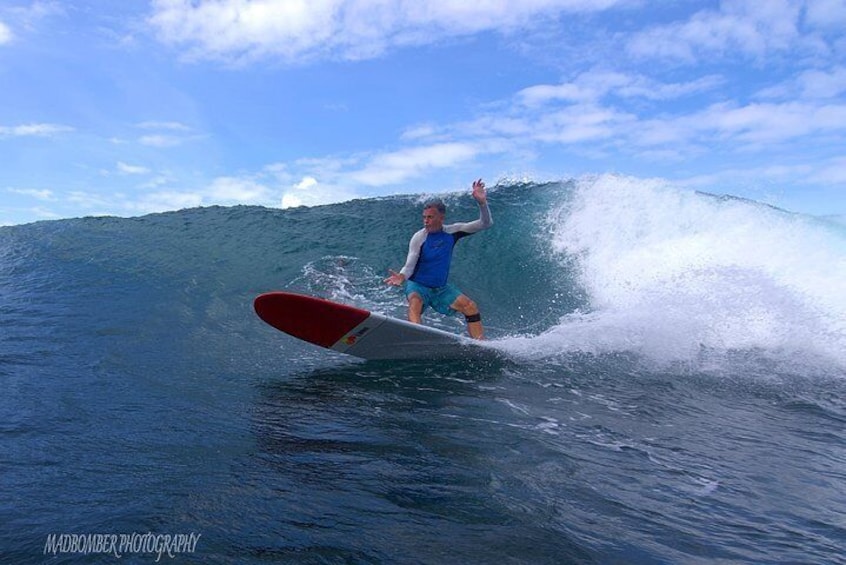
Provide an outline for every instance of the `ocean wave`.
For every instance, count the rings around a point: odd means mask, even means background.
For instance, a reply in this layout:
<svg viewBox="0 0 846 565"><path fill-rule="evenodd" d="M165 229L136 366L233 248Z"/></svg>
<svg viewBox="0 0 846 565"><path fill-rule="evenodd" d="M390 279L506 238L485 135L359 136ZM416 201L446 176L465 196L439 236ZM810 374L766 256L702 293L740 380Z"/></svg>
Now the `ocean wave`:
<svg viewBox="0 0 846 565"><path fill-rule="evenodd" d="M563 182L534 183L521 180L494 186L489 193L495 228L463 240L456 249L451 279L480 304L491 338L518 358L541 361L571 355L633 354L661 365L689 363L699 368L735 365L740 358L767 368L773 361L842 374L846 365L846 295L840 290L846 277L846 235L839 222L791 213L750 201L681 189L663 181L604 175ZM381 284L386 272L403 264L410 235L420 226L420 194L285 210L241 206L202 208L129 219L88 218L0 228L0 283L11 297L24 294L27 301L61 302L70 311L121 299L142 299L151 311L180 313L185 324L202 322L213 309L216 322L227 316L243 317L254 293L287 288L359 305L398 317L406 312L402 292ZM479 212L467 193L446 194L449 221L470 220ZM461 332L461 321L429 315L426 323ZM185 314L201 307L207 312ZM219 323L222 332L232 324Z"/></svg>

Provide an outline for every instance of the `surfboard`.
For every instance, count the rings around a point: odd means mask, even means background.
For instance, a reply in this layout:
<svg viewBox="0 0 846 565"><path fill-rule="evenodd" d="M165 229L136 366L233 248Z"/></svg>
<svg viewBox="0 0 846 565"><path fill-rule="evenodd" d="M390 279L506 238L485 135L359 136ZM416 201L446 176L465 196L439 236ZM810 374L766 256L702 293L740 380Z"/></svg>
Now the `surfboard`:
<svg viewBox="0 0 846 565"><path fill-rule="evenodd" d="M260 294L254 301L255 311L261 319L278 330L310 343L342 353L370 360L492 358L498 356L497 350L483 342L435 328L424 326L355 307L308 295L279 291Z"/></svg>

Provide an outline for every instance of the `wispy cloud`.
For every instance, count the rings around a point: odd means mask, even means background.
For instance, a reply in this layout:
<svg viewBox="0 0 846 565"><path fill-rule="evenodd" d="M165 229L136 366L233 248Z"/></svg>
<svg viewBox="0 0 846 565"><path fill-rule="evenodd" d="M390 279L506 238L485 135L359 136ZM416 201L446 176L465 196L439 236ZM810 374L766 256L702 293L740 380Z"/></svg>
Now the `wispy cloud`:
<svg viewBox="0 0 846 565"><path fill-rule="evenodd" d="M369 186L382 186L399 184L433 169L448 168L470 160L480 152L479 148L471 142L451 142L405 148L396 151L377 154L371 157L368 163L361 169L351 173L351 179L357 183Z"/></svg>
<svg viewBox="0 0 846 565"><path fill-rule="evenodd" d="M530 107L555 102L595 102L610 95L620 98L640 98L657 101L677 99L686 96L713 90L725 83L725 79L717 75L707 75L690 81L665 83L644 75L598 69L579 74L574 80L554 85L545 84L528 87L518 92L516 96L519 101Z"/></svg>
<svg viewBox="0 0 846 565"><path fill-rule="evenodd" d="M846 26L846 3L841 0L810 0L805 5L805 17L809 25L821 28L834 30L841 32Z"/></svg>
<svg viewBox="0 0 846 565"><path fill-rule="evenodd" d="M353 199L371 194L374 188L393 187L447 169L462 165L476 156L491 151L484 143L453 142L447 143L421 144L378 153L297 160L287 164L275 163L254 174L215 178L205 192L207 202L231 204L235 203L290 207L306 205L311 206Z"/></svg>
<svg viewBox="0 0 846 565"><path fill-rule="evenodd" d="M9 43L21 36L36 30L41 22L48 18L61 15L65 13L64 9L59 2L46 0L35 0L26 5L17 5L3 8L4 21L0 21L0 45Z"/></svg>
<svg viewBox="0 0 846 565"><path fill-rule="evenodd" d="M706 57L737 56L760 58L773 51L784 51L794 46L801 37L798 29L804 3L787 0L770 0L763 2L752 0L726 0L720 4L719 10L706 9L699 12L686 21L652 27L634 34L628 42L628 52L636 57L671 59L692 63Z"/></svg>
<svg viewBox="0 0 846 565"><path fill-rule="evenodd" d="M493 141L512 146L527 147L534 143L555 144L578 147L580 151L614 146L617 152L642 155L646 149L653 155L673 155L683 148L707 147L713 150L744 151L752 149L765 150L776 144L800 140L824 134L843 135L846 131L846 105L837 98L846 88L846 73L839 67L829 72L808 71L780 85L779 89L800 91L799 97L785 97L786 101L749 102L745 104L731 101L712 103L706 106L682 104L668 108L663 101L708 93L725 81L720 77L711 75L685 82L666 83L637 74L600 71L580 74L573 80L554 85L544 84L527 87L517 92L511 99L495 104L493 110L471 121L440 125L430 124L413 130L406 138L419 142L448 139L455 143L467 143L472 139L480 147L499 151ZM480 139L488 139L489 145L479 145Z"/></svg>
<svg viewBox="0 0 846 565"><path fill-rule="evenodd" d="M138 140L139 143L146 146L160 148L169 148L176 147L195 140L203 138L203 136L195 132L193 128L180 122L172 121L146 121L135 125L139 129L150 132L140 136Z"/></svg>
<svg viewBox="0 0 846 565"><path fill-rule="evenodd" d="M74 131L74 128L65 125L45 123L32 123L13 126L0 126L0 137L51 137L60 134Z"/></svg>
<svg viewBox="0 0 846 565"><path fill-rule="evenodd" d="M156 134L154 135L145 135L138 138L140 144L152 147L163 148L175 147L181 145L186 140L183 137L160 134Z"/></svg>
<svg viewBox="0 0 846 565"><path fill-rule="evenodd" d="M842 187L846 182L846 157L839 157L830 160L815 168L810 176L810 181L819 182L828 185L835 185Z"/></svg>
<svg viewBox="0 0 846 565"><path fill-rule="evenodd" d="M846 104L831 104L817 105L800 102L791 102L780 104L751 104L740 106L717 104L684 119L701 132L734 137L739 141L756 143L767 142L780 142L790 140L797 140L807 136L829 132L846 132Z"/></svg>
<svg viewBox="0 0 846 565"><path fill-rule="evenodd" d="M166 130L184 132L188 132L192 131L192 128L180 122L172 121L147 121L138 123L137 127L148 130Z"/></svg>
<svg viewBox="0 0 846 565"><path fill-rule="evenodd" d="M206 203L201 194L195 192L169 191L157 191L138 195L121 192L106 196L102 194L88 191L73 191L64 196L64 203L70 205L86 215L134 215L169 211L200 206Z"/></svg>
<svg viewBox="0 0 846 565"><path fill-rule="evenodd" d="M2 21L0 21L0 46L11 42L13 38L12 30Z"/></svg>
<svg viewBox="0 0 846 565"><path fill-rule="evenodd" d="M149 168L141 166L135 165L130 165L123 162L118 162L116 167L119 174L130 175L145 175L151 172Z"/></svg>
<svg viewBox="0 0 846 565"><path fill-rule="evenodd" d="M65 10L61 2L54 0L33 0L27 5L22 5L9 8L8 12L25 26L29 27L46 18L57 16L65 14Z"/></svg>
<svg viewBox="0 0 846 565"><path fill-rule="evenodd" d="M6 192L34 198L38 200L46 201L53 200L55 197L53 191L48 189L29 189L9 188Z"/></svg>
<svg viewBox="0 0 846 565"><path fill-rule="evenodd" d="M109 197L88 191L70 191L65 197L65 201L78 209L87 213L93 213L101 215L106 214L105 210L113 210L113 213L118 213L117 210L121 208L119 202L126 196L121 194L114 194Z"/></svg>
<svg viewBox="0 0 846 565"><path fill-rule="evenodd" d="M829 69L814 68L800 72L794 79L765 88L757 93L757 97L763 99L790 100L794 99L813 100L820 101L826 99L835 99L846 93L846 67L840 66L835 66Z"/></svg>
<svg viewBox="0 0 846 565"><path fill-rule="evenodd" d="M186 47L191 58L246 61L270 57L293 63L312 60L316 58L365 59L378 56L391 48L434 43L446 38L488 31L508 31L524 28L538 18L553 17L563 13L586 13L604 10L619 4L632 3L628 0L499 0L491 2L467 2L463 0L442 0L423 3L409 0L391 2L366 0L326 0L319 2L293 2L286 0L225 0L197 3L180 0L154 0L152 13L148 21L163 42Z"/></svg>

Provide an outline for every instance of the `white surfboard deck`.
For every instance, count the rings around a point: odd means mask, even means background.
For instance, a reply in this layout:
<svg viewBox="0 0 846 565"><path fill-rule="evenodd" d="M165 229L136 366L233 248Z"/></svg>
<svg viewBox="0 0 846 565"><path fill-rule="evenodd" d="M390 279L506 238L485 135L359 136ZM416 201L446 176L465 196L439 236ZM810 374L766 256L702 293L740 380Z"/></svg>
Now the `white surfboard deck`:
<svg viewBox="0 0 846 565"><path fill-rule="evenodd" d="M269 292L255 298L254 306L259 317L272 326L299 339L339 352L370 360L383 360L492 359L500 356L500 352L484 342L437 329L319 298L300 294L285 292Z"/></svg>

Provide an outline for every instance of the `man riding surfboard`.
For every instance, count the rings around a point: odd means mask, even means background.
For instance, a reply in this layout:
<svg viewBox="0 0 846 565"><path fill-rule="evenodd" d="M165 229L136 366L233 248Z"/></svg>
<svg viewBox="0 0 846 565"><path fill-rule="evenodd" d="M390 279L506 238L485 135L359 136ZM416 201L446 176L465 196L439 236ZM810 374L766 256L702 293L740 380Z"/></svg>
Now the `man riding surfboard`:
<svg viewBox="0 0 846 565"><path fill-rule="evenodd" d="M454 246L460 239L488 228L493 224L487 201L485 185L480 178L472 184L472 195L479 205L480 219L464 223L444 224L446 208L440 199L431 200L424 205L423 216L423 228L414 234L411 239L406 263L398 273L389 269L390 275L383 281L389 285L404 286L408 303L408 320L415 323L421 323L422 314L427 306L447 316L457 311L464 315L470 336L477 339L483 339L484 335L480 314L476 303L464 294L454 285L448 282L448 278Z"/></svg>

